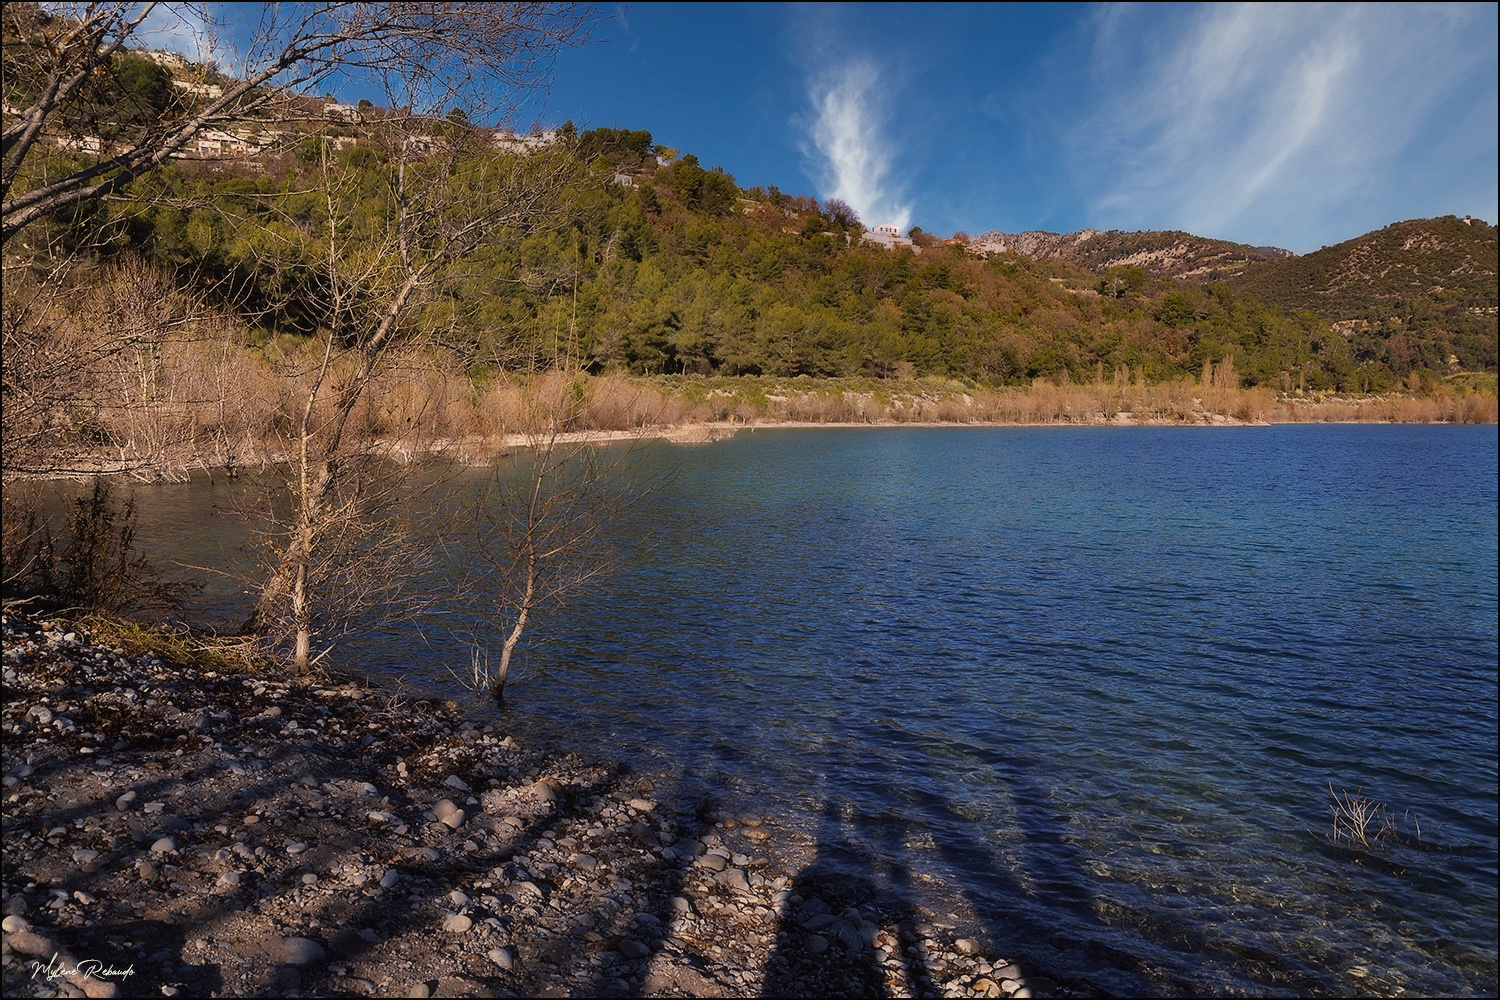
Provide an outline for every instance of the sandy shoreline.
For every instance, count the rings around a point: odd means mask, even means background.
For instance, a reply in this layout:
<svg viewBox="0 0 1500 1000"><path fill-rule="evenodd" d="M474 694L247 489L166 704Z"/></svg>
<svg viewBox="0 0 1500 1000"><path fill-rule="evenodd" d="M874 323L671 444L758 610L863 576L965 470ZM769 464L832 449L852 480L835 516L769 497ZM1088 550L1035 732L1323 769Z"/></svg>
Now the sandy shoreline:
<svg viewBox="0 0 1500 1000"><path fill-rule="evenodd" d="M743 815L731 803L676 801L670 775L640 776L621 763L520 745L501 725L465 721L452 703L413 701L345 676L307 680L210 669L94 644L84 635L7 612L4 622L4 984L6 996L746 996L987 996L1078 995L1000 958L955 914L935 914L875 887L808 869L809 845L771 816Z"/></svg>
<svg viewBox="0 0 1500 1000"><path fill-rule="evenodd" d="M561 447L656 442L685 445L707 444L743 433L764 430L845 429L1022 429L1139 428L1146 427L1190 429L1336 425L1391 425L1413 421L1373 420L1245 420L1206 411L1194 414L1192 419L1139 417L1128 412L1069 420L1021 421L971 420L903 420L835 421L756 419L745 421L693 421L674 424L648 424L630 429L570 431L544 437L523 433L442 438L421 442L378 439L365 446L364 453L404 464L429 460L448 460L475 466L490 465L506 455L537 447L539 442ZM94 452L60 456L47 473L12 473L16 480L86 478L94 476L123 476L152 481L185 481L195 474L220 475L225 467L196 458L164 464ZM294 456L275 452L267 455L242 457L234 471L288 464ZM1449 421L1429 421L1421 426L1457 426Z"/></svg>

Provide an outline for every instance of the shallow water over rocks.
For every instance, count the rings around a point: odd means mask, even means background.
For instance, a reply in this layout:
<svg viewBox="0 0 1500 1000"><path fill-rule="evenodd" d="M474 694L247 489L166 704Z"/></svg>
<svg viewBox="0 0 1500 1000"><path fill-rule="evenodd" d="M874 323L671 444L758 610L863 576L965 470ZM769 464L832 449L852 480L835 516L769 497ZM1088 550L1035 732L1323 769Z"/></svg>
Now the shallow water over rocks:
<svg viewBox="0 0 1500 1000"><path fill-rule="evenodd" d="M511 688L510 721L558 740L619 753L645 771L672 774L686 796L729 790L760 809L799 817L816 844L810 876L864 878L918 898L951 896L981 915L987 935L1058 974L1108 992L1485 994L1496 982L1496 433L1491 427L1291 427L1241 428L761 430L698 448L649 448L644 461L676 472L618 525L627 567L538 628ZM465 646L431 630L389 633L339 652L379 673L457 688L446 668L468 663ZM198 560L227 537L222 519L205 517L224 485L142 488L143 536L170 534ZM1335 792L1386 808L1391 832L1365 845L1335 832Z"/></svg>

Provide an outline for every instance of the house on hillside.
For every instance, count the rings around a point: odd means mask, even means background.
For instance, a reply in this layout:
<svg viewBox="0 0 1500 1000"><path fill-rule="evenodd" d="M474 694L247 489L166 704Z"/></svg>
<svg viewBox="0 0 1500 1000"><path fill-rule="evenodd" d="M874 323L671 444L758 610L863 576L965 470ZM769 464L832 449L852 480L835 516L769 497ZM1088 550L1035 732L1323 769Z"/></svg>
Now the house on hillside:
<svg viewBox="0 0 1500 1000"><path fill-rule="evenodd" d="M870 243L890 249L898 247L903 247L916 250L912 241L908 238L901 235L899 227L893 223L887 223L873 227L862 236L861 241Z"/></svg>
<svg viewBox="0 0 1500 1000"><path fill-rule="evenodd" d="M160 50L152 50L136 53L170 70L183 70L187 68L187 61L180 53Z"/></svg>
<svg viewBox="0 0 1500 1000"><path fill-rule="evenodd" d="M348 124L358 124L362 122L363 116L357 105L334 102L324 104L324 115L330 120L339 121Z"/></svg>
<svg viewBox="0 0 1500 1000"><path fill-rule="evenodd" d="M173 86L195 96L205 97L211 99L216 99L223 96L223 87L218 84L210 84L178 79L172 81Z"/></svg>
<svg viewBox="0 0 1500 1000"><path fill-rule="evenodd" d="M545 148L558 140L558 130L549 129L536 134L520 135L513 132L497 132L492 140L495 147L501 151L522 154Z"/></svg>
<svg viewBox="0 0 1500 1000"><path fill-rule="evenodd" d="M185 155L201 158L214 159L248 155L259 151L259 145L252 139L219 129L205 129L196 136L193 145L184 151Z"/></svg>

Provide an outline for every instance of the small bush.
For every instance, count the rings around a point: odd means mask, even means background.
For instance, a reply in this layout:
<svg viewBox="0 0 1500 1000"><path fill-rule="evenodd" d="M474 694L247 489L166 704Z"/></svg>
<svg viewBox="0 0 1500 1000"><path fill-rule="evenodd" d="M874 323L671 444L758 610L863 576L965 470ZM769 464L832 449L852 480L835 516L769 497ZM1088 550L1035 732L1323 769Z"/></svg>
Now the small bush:
<svg viewBox="0 0 1500 1000"><path fill-rule="evenodd" d="M119 503L110 484L97 478L89 491L77 499L58 540L35 501L6 510L5 547L5 600L35 602L61 610L76 610L119 614L147 610L164 610L179 606L184 584L166 582L144 556L135 551L136 516L133 498Z"/></svg>

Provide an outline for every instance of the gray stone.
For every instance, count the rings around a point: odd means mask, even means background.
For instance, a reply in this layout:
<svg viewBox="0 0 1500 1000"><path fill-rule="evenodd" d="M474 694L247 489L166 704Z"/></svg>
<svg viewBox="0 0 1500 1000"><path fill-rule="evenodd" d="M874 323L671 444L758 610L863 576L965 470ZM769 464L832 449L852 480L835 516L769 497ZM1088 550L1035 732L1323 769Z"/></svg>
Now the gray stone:
<svg viewBox="0 0 1500 1000"><path fill-rule="evenodd" d="M122 794L116 799L115 804L118 811L127 811L138 797L138 793L133 789Z"/></svg>
<svg viewBox="0 0 1500 1000"><path fill-rule="evenodd" d="M708 853L699 858L697 862L698 865L712 872L722 872L728 865L729 859L717 853Z"/></svg>
<svg viewBox="0 0 1500 1000"><path fill-rule="evenodd" d="M635 960L647 957L651 954L649 947L636 939L622 939L617 946L618 950L626 959Z"/></svg>
<svg viewBox="0 0 1500 1000"><path fill-rule="evenodd" d="M516 963L516 952L514 948L508 946L491 949L487 954L489 958L495 965L504 970L512 970Z"/></svg>
<svg viewBox="0 0 1500 1000"><path fill-rule="evenodd" d="M472 928L473 922L471 918L462 914L450 914L444 919L442 927L445 932L453 934L465 934Z"/></svg>
<svg viewBox="0 0 1500 1000"><path fill-rule="evenodd" d="M456 775L450 775L445 780L445 785L460 791L467 792L471 791L470 786L461 778Z"/></svg>
<svg viewBox="0 0 1500 1000"><path fill-rule="evenodd" d="M593 856L586 854L580 854L574 856L573 862L574 866L583 871L593 872L598 869L599 864L598 860Z"/></svg>
<svg viewBox="0 0 1500 1000"><path fill-rule="evenodd" d="M981 946L976 940L968 938L960 938L954 942L955 949L962 955L971 956L980 954L981 950Z"/></svg>
<svg viewBox="0 0 1500 1000"><path fill-rule="evenodd" d="M389 889L398 884L401 879L401 874L397 871L392 869L385 872L379 880L379 884L382 888Z"/></svg>
<svg viewBox="0 0 1500 1000"><path fill-rule="evenodd" d="M745 872L741 869L731 868L718 873L717 881L726 887L742 893L748 893L751 888Z"/></svg>
<svg viewBox="0 0 1500 1000"><path fill-rule="evenodd" d="M294 966L303 966L321 960L325 954L323 947L315 941L304 937L290 937L282 940L280 947L282 964Z"/></svg>
<svg viewBox="0 0 1500 1000"><path fill-rule="evenodd" d="M808 936L805 940L805 946L809 954L816 955L822 954L828 950L829 944L827 940L819 935L814 934Z"/></svg>
<svg viewBox="0 0 1500 1000"><path fill-rule="evenodd" d="M153 854L165 854L173 852L177 849L176 845L172 838L166 837L162 837L154 842L150 849Z"/></svg>

